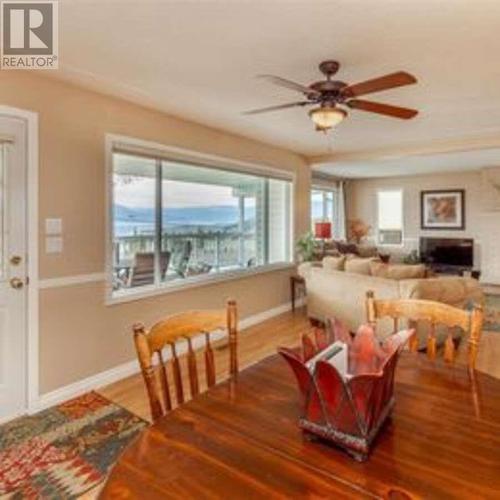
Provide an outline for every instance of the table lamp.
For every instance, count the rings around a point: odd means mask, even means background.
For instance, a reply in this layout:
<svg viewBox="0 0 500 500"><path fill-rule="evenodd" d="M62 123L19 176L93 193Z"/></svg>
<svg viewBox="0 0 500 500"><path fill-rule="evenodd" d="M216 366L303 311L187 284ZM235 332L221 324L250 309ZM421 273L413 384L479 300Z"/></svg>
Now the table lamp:
<svg viewBox="0 0 500 500"><path fill-rule="evenodd" d="M332 233L332 222L315 222L315 238L322 240L322 252L324 257L325 251L325 239L331 239Z"/></svg>

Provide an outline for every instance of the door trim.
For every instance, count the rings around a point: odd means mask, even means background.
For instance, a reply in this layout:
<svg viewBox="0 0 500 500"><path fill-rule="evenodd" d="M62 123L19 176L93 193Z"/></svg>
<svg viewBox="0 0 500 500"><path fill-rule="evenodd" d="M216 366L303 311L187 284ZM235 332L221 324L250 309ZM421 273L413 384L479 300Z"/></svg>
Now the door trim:
<svg viewBox="0 0 500 500"><path fill-rule="evenodd" d="M26 223L28 260L27 271L29 282L27 289L27 300L26 323L27 349L26 360L27 378L25 411L29 412L35 408L39 399L39 307L38 284L39 277L38 272L38 240L39 236L38 219L39 215L38 204L38 193L39 185L38 181L39 159L38 113L9 106L0 105L0 117L20 119L25 123L26 131L26 143L27 173L26 177L27 217Z"/></svg>

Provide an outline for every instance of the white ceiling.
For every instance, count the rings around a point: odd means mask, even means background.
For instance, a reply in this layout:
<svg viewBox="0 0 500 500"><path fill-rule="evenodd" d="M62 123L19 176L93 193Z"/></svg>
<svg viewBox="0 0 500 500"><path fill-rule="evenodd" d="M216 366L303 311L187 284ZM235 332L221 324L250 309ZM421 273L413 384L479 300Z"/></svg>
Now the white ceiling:
<svg viewBox="0 0 500 500"><path fill-rule="evenodd" d="M445 173L478 170L485 168L500 166L500 148L478 150L400 157L392 159L378 160L355 160L330 162L325 165L321 165L316 168L320 172L345 178L370 178L399 176L422 175L434 173Z"/></svg>
<svg viewBox="0 0 500 500"><path fill-rule="evenodd" d="M122 96L195 121L283 147L307 156L340 157L362 151L420 146L430 142L494 136L500 132L500 1L496 0L332 0L318 1L252 0L175 1L129 0L60 0L60 70L49 76L68 79L107 92ZM408 70L418 78L419 84L372 95L370 99L420 109L418 117L407 122L355 111L328 136L315 132L305 110L301 108L254 116L241 116L243 110L294 101L302 96L255 78L257 74L272 73L307 84L318 79L317 63L328 58L335 58L343 64L337 78L353 83L398 70Z"/></svg>

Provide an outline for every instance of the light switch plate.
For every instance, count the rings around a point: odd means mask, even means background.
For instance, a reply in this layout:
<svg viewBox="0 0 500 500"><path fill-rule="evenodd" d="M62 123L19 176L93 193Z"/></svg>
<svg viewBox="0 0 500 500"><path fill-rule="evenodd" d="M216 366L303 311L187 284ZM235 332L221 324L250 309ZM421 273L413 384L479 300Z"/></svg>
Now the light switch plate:
<svg viewBox="0 0 500 500"><path fill-rule="evenodd" d="M45 234L48 235L58 235L62 234L62 219L60 218L46 218L45 221Z"/></svg>
<svg viewBox="0 0 500 500"><path fill-rule="evenodd" d="M59 236L49 236L45 238L45 250L47 254L51 254L62 253L63 249L63 238Z"/></svg>

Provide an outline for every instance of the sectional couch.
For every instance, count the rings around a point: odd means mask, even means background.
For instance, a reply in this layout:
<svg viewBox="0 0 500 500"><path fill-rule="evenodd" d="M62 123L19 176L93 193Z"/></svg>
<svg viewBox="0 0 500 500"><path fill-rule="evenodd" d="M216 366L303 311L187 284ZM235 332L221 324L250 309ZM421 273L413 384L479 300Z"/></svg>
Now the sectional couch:
<svg viewBox="0 0 500 500"><path fill-rule="evenodd" d="M299 266L298 273L305 278L307 291L307 315L312 319L323 321L328 317L335 316L345 323L352 331L366 320L365 299L367 290L373 290L376 298L387 299L407 298L432 300L463 308L472 303L484 304L484 294L477 280L470 278L443 276L425 278L425 267L409 266L407 270L400 266L385 266L383 270L378 269L378 276L372 274L373 268L380 268L380 263L374 261L367 264L366 259L357 259L358 262L349 264L349 258L345 261L343 266L336 261L332 263L327 256L321 264L304 263ZM382 337L392 333L393 325L391 319L384 319L378 324L377 333ZM419 329L418 336L422 346L425 342L427 332L424 324ZM445 332L438 328L438 343L443 340ZM397 279L406 274L402 271L407 271L406 275L422 277Z"/></svg>

